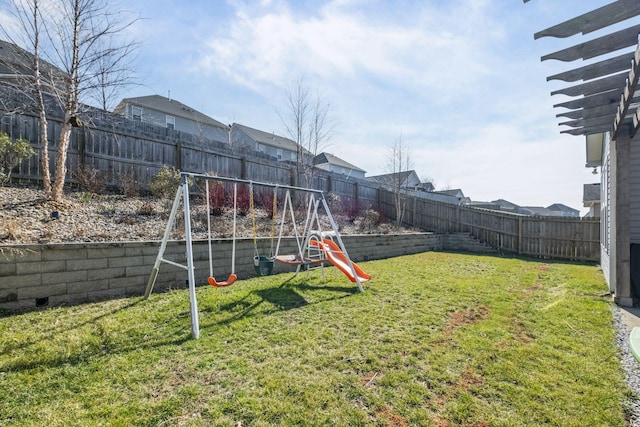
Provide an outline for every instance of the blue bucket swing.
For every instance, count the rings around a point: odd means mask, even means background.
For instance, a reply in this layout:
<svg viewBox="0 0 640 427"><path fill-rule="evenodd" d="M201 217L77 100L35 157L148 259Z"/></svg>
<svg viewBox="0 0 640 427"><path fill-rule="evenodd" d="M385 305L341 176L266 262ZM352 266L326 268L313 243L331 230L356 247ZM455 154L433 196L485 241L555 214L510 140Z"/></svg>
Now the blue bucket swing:
<svg viewBox="0 0 640 427"><path fill-rule="evenodd" d="M273 250L273 246L275 234L275 221L277 206L277 188L274 186L273 199L272 224L270 257L260 255L257 243L257 234L254 199L253 187L250 183L250 206L252 221L254 244L254 250L255 254L254 259L254 267L255 271L258 276L267 276L272 273L275 262L275 258Z"/></svg>

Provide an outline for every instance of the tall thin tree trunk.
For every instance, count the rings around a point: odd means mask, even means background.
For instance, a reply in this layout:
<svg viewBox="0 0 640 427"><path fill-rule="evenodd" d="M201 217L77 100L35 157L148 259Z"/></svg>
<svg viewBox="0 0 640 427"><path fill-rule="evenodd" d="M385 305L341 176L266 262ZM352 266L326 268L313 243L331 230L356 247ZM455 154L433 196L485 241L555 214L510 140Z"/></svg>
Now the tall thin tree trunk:
<svg viewBox="0 0 640 427"><path fill-rule="evenodd" d="M66 167L67 155L70 139L72 126L70 122L70 116L65 118L65 121L62 123L59 140L58 154L56 162L56 173L55 180L53 183L51 199L58 201L62 199L67 168Z"/></svg>
<svg viewBox="0 0 640 427"><path fill-rule="evenodd" d="M41 94L39 94L39 101L42 105L39 107L40 125L40 161L42 170L43 190L47 199L51 198L51 180L49 156L48 145L49 144L48 137L48 123Z"/></svg>
<svg viewBox="0 0 640 427"><path fill-rule="evenodd" d="M33 0L33 7L34 49L34 70L35 86L40 122L40 132L39 136L40 146L40 161L42 170L43 186L44 193L48 200L51 196L51 180L49 163L48 138L48 125L42 87L42 78L40 68L40 43L39 39L40 35L39 16L39 4L38 0Z"/></svg>

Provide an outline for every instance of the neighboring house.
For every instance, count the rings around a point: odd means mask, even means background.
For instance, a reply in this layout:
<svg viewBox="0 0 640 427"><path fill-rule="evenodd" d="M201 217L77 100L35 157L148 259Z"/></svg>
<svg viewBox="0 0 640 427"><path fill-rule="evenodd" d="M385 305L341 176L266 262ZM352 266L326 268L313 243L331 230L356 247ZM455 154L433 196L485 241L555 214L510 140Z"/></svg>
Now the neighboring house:
<svg viewBox="0 0 640 427"><path fill-rule="evenodd" d="M0 40L0 80L16 82L22 81L26 78L32 79L34 74L34 64L35 56L31 53L14 44L4 40ZM42 82L45 87L51 82L56 80L57 84L63 84L66 73L48 62L40 59L40 71L42 78Z"/></svg>
<svg viewBox="0 0 640 427"><path fill-rule="evenodd" d="M435 189L434 185L430 182L423 182L416 188L419 190L425 192L431 192L435 191Z"/></svg>
<svg viewBox="0 0 640 427"><path fill-rule="evenodd" d="M231 145L235 151L257 151L276 158L280 161L297 162L298 158L298 148L306 160L311 161L311 153L292 140L275 134L266 132L235 123L231 125Z"/></svg>
<svg viewBox="0 0 640 427"><path fill-rule="evenodd" d="M592 184L584 184L583 189L583 207L589 208L589 212L584 217L600 217L601 205L600 197L601 185L600 183L594 183Z"/></svg>
<svg viewBox="0 0 640 427"><path fill-rule="evenodd" d="M461 204L465 204L466 205L470 203L471 199L465 196L462 190L460 189L452 189L448 190L444 190L438 191L433 192L439 194L456 198Z"/></svg>
<svg viewBox="0 0 640 427"><path fill-rule="evenodd" d="M640 296L640 258L637 249L640 245L640 132L639 83L640 73L640 45L638 41L638 17L640 13L640 3L636 1L618 1L610 3L602 1L603 6L536 33L535 38L552 37L576 41L575 34L587 35L586 39L579 39L576 44L543 56L541 60L554 59L566 64L576 61L571 67L548 77L548 80L560 80L573 83L551 93L568 96L569 100L553 105L562 109L556 117L562 117L563 133L584 136L586 140L587 168L601 168L600 227L601 258L600 265L616 303L625 306L633 306ZM598 29L598 34L595 38L589 34Z"/></svg>
<svg viewBox="0 0 640 427"><path fill-rule="evenodd" d="M502 211L516 213L520 214L531 215L520 206L504 199L499 199L492 202L490 202L496 204L501 208L498 210Z"/></svg>
<svg viewBox="0 0 640 427"><path fill-rule="evenodd" d="M534 216L541 216L548 217L557 216L557 214L549 209L544 207L536 206L523 206L521 209L525 215Z"/></svg>
<svg viewBox="0 0 640 427"><path fill-rule="evenodd" d="M558 216L574 218L580 218L580 211L563 204L556 203L547 207L547 209L553 212L554 216Z"/></svg>
<svg viewBox="0 0 640 427"><path fill-rule="evenodd" d="M535 216L560 217L564 217L579 218L580 214L579 210L569 207L563 204L556 203L547 207L525 206L521 208L522 212L528 215Z"/></svg>
<svg viewBox="0 0 640 427"><path fill-rule="evenodd" d="M0 39L0 109L7 111L21 112L28 111L34 111L37 107L35 92L28 87L34 80L34 55L14 44ZM63 92L66 73L53 65L41 59L40 61L41 77L45 106L49 115L56 117L62 116L63 112L53 89L54 85Z"/></svg>
<svg viewBox="0 0 640 427"><path fill-rule="evenodd" d="M176 100L157 95L146 96L123 99L115 108L114 112L122 115L129 120L152 124L164 127L168 129L195 135L205 139L223 142L229 142L229 127L222 123Z"/></svg>
<svg viewBox="0 0 640 427"><path fill-rule="evenodd" d="M417 174L413 169L409 171L399 172L367 177L367 179L393 188L398 188L412 190L420 189L422 184Z"/></svg>
<svg viewBox="0 0 640 427"><path fill-rule="evenodd" d="M323 152L315 157L313 161L316 168L331 172L345 175L350 178L364 179L367 172L338 157L328 153Z"/></svg>

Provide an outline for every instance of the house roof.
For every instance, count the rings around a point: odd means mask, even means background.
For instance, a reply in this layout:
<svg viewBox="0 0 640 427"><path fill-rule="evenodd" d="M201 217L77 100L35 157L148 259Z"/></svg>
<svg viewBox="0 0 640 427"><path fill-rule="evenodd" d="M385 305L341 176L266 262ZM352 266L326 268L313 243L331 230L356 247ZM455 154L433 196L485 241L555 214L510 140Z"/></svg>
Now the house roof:
<svg viewBox="0 0 640 427"><path fill-rule="evenodd" d="M0 75L5 76L21 76L25 75L32 76L33 72L34 55L26 50L10 42L4 40L0 40ZM52 74L56 80L63 80L66 73L57 67L42 59L40 59L41 74L46 80L50 80Z"/></svg>
<svg viewBox="0 0 640 427"><path fill-rule="evenodd" d="M463 191L460 189L451 189L449 190L444 190L438 191L436 192L440 194L449 195L454 197L463 198L464 196Z"/></svg>
<svg viewBox="0 0 640 427"><path fill-rule="evenodd" d="M611 132L611 140L617 139L618 132L622 130L632 136L636 133L640 126L640 109L637 105L640 100L640 91L636 91L640 77L640 45L638 38L640 27L637 17L640 13L640 2L636 0L618 0L533 34L535 39L543 37L569 38L580 33L584 36L597 30L605 34L541 57L542 61L553 59L565 62L580 60L592 60L588 64L549 76L546 80L561 80L567 82L583 82L551 92L552 95L560 94L575 98L555 105L572 111L564 110L556 116L564 118L560 125L571 128L560 132L576 135L591 135Z"/></svg>
<svg viewBox="0 0 640 427"><path fill-rule="evenodd" d="M162 112L173 116L195 121L212 126L227 129L228 127L224 124L186 105L176 100L167 98L159 95L144 96L129 98L124 98L113 111L121 113L124 109L125 105L129 104L137 106L144 107Z"/></svg>
<svg viewBox="0 0 640 427"><path fill-rule="evenodd" d="M502 208L506 208L511 209L519 208L520 206L514 203L508 201L504 199L500 199L490 202L499 206Z"/></svg>
<svg viewBox="0 0 640 427"><path fill-rule="evenodd" d="M317 155L314 159L314 164L318 165L325 164L325 163L334 165L342 167L348 169L365 173L365 171L350 163L334 155L329 153L324 152Z"/></svg>
<svg viewBox="0 0 640 427"><path fill-rule="evenodd" d="M243 132L256 142L294 152L296 152L298 148L298 144L293 140L271 133L266 132L243 125L237 123L233 123L232 127L237 128ZM303 153L310 156L310 152L302 147Z"/></svg>
<svg viewBox="0 0 640 427"><path fill-rule="evenodd" d="M587 203L600 202L600 183L593 183L591 184L584 184L583 189L583 203Z"/></svg>
<svg viewBox="0 0 640 427"><path fill-rule="evenodd" d="M391 185L395 185L399 182L403 183L403 184L408 182L412 176L419 181L418 174L413 170L409 170L411 171L406 171L386 174L367 177L367 179L378 182L382 184Z"/></svg>
<svg viewBox="0 0 640 427"><path fill-rule="evenodd" d="M528 212L532 215L547 216L557 216L557 213L549 209L544 207L532 206L525 206L521 208L523 209L523 210Z"/></svg>
<svg viewBox="0 0 640 427"><path fill-rule="evenodd" d="M548 209L555 212L571 212L576 213L580 211L563 204L559 203L555 203L547 207L547 209Z"/></svg>

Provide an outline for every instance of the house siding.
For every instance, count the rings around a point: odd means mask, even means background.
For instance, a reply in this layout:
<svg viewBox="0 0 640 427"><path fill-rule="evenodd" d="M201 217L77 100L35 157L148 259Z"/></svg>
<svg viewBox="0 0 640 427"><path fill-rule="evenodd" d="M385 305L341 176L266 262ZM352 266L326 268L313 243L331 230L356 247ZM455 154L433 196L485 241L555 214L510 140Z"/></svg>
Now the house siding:
<svg viewBox="0 0 640 427"><path fill-rule="evenodd" d="M630 191L630 242L631 244L640 243L640 146L632 141L630 148Z"/></svg>
<svg viewBox="0 0 640 427"><path fill-rule="evenodd" d="M257 151L282 161L296 161L297 155L295 151L288 150L281 147L276 147L268 144L263 141L256 141L249 135L240 129L234 128L231 135L231 144L234 149L241 151Z"/></svg>
<svg viewBox="0 0 640 427"><path fill-rule="evenodd" d="M197 121L174 115L147 107L134 104L128 104L126 108L126 113L125 117L129 119L133 119L132 107L137 107L142 109L142 114L141 121L145 123L151 123L162 127L166 127L167 116L175 117L175 130L208 139L228 143L229 137L228 129L224 129L216 126L212 126L208 124L200 123Z"/></svg>

